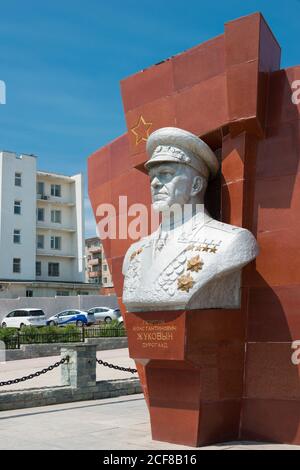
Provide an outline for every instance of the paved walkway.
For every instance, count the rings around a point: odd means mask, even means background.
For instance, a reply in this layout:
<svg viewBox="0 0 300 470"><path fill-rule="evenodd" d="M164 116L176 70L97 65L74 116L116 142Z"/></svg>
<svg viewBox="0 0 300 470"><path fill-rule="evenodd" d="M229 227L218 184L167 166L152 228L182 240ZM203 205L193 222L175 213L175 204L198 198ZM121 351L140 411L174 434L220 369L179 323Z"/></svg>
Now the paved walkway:
<svg viewBox="0 0 300 470"><path fill-rule="evenodd" d="M88 449L125 450L129 449L162 450L189 449L186 447L157 442L151 439L148 411L142 395L127 396L111 399L64 404L20 410L0 412L0 449ZM48 366L56 361L60 357L46 357L28 360L12 361L0 364L0 380L7 380L25 375ZM13 386L1 388L1 391L35 387L60 385L60 367L38 378ZM226 443L216 446L210 446L201 449L235 450L240 449L295 449L300 450L300 446L293 446L251 443ZM129 358L127 349L118 349L98 352L97 357L116 364L127 367L134 367L134 362ZM132 375L103 367L97 365L97 380L132 377Z"/></svg>
<svg viewBox="0 0 300 470"><path fill-rule="evenodd" d="M0 449L27 449L72 450L77 449L100 450L188 450L186 447L153 441L151 437L147 407L142 395L135 395L126 397L49 406L23 410L5 411L0 412ZM229 442L215 446L204 447L200 450L209 450L214 449L219 450L258 449L262 450L269 449L300 450L300 446L292 446L261 443L249 443L245 442L233 443Z"/></svg>
<svg viewBox="0 0 300 470"><path fill-rule="evenodd" d="M5 363L0 363L0 380L5 381L27 375L42 369L52 364L60 359L59 355L50 357L36 358L27 360L9 361ZM43 387L46 386L56 386L61 385L60 378L61 370L60 367L41 376L25 382L5 387L1 387L0 392L10 390L10 391L23 389ZM100 358L117 365L125 367L130 367L135 368L135 364L133 360L129 358L128 348L97 352L97 358ZM103 366L97 365L96 371L97 373L97 380L102 380L126 378L135 376L132 374L114 370Z"/></svg>

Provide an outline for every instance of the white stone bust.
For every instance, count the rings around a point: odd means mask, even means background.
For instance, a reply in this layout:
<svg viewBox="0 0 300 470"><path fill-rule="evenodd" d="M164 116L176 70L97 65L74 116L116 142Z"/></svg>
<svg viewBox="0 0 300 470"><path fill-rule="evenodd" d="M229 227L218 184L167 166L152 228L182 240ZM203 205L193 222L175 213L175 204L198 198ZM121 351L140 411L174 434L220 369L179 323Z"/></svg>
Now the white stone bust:
<svg viewBox="0 0 300 470"><path fill-rule="evenodd" d="M123 266L124 281L123 302L129 312L217 308L240 308L240 284L242 268L257 256L258 250L256 239L248 230L219 222L210 217L204 206L204 197L208 180L216 175L220 166L214 152L197 136L184 130L175 128L162 128L152 133L147 140L147 151L149 158L145 165L150 177L153 209L161 213L162 219L159 228L152 234L132 244L125 256Z"/></svg>

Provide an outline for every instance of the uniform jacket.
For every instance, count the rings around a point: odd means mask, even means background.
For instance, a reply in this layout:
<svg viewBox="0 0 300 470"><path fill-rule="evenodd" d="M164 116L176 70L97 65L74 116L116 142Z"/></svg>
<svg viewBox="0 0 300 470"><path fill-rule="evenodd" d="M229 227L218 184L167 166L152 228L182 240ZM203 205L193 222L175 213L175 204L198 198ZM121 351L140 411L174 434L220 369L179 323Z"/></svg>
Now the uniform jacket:
<svg viewBox="0 0 300 470"><path fill-rule="evenodd" d="M148 236L131 245L125 256L123 266L124 282L123 301L128 311L144 311L175 310L207 308L240 308L240 281L242 268L256 257L258 253L258 247L255 237L248 230L216 221L210 217L204 217L197 214L174 231L164 244L159 238L160 228Z"/></svg>

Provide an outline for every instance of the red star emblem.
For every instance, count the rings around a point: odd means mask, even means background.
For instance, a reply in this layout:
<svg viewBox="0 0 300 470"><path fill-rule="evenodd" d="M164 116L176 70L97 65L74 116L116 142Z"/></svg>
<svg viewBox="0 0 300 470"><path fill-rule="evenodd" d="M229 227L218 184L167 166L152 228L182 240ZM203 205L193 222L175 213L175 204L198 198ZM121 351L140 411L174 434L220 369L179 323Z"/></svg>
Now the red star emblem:
<svg viewBox="0 0 300 470"><path fill-rule="evenodd" d="M131 128L131 132L134 134L135 138L135 143L137 146L140 142L144 141L146 142L149 136L151 127L152 127L152 123L150 122L146 122L142 115L141 115L137 123L134 127Z"/></svg>

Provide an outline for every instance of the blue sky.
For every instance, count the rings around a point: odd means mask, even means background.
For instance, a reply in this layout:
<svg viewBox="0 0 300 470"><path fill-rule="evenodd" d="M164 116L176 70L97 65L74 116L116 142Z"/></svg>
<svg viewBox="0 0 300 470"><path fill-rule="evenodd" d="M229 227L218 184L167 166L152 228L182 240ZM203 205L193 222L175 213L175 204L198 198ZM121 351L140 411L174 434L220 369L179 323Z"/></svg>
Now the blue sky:
<svg viewBox="0 0 300 470"><path fill-rule="evenodd" d="M70 174L86 171L86 159L89 154L124 132L125 126L119 84L121 79L177 53L181 52L223 32L225 22L256 11L262 12L282 47L282 68L300 63L299 23L300 19L300 0L263 0L257 1L243 0L212 1L192 0L138 0L50 0L0 0L0 80L6 81L7 93L7 104L0 107L0 149L12 150L18 153L32 153L38 156L38 169ZM96 227L87 200L86 235L94 235Z"/></svg>

